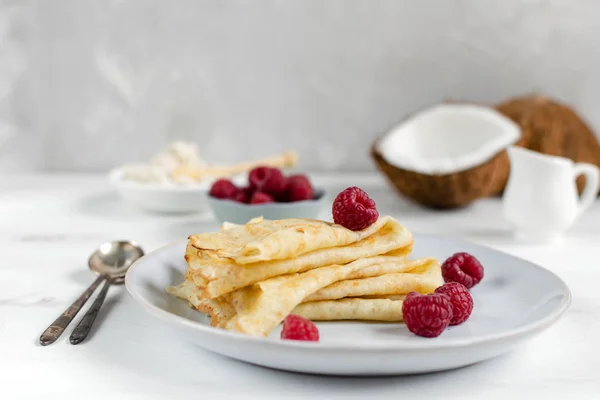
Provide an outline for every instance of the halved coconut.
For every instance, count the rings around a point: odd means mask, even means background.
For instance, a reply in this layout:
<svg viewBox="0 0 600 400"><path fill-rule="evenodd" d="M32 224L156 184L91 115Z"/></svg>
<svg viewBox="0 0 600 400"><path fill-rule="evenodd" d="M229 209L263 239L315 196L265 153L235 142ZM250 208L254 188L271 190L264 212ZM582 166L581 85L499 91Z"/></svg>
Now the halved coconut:
<svg viewBox="0 0 600 400"><path fill-rule="evenodd" d="M511 120L492 108L470 104L443 103L424 110L408 118L375 142L372 148L372 154L380 170L387 176L398 192L418 203L433 208L450 208L464 206L479 198L488 194L492 185L497 161L505 149L519 140L521 133L519 126Z"/></svg>

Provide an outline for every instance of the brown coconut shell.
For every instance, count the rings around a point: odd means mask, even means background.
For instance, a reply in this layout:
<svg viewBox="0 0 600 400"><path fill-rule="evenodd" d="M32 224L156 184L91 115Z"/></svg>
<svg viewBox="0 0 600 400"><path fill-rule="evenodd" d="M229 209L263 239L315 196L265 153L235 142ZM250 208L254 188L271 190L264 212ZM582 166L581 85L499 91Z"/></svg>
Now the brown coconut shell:
<svg viewBox="0 0 600 400"><path fill-rule="evenodd" d="M398 193L419 204L436 209L451 209L465 206L475 200L485 196L490 192L495 176L496 166L501 153L488 162L470 169L451 174L427 175L399 168L388 163L377 150L378 138L371 147L371 154L378 168L392 185Z"/></svg>
<svg viewBox="0 0 600 400"><path fill-rule="evenodd" d="M541 95L533 94L510 99L497 105L496 110L511 119L521 127L522 137L518 145L539 152L550 155L566 157L576 162L587 162L600 167L600 145L594 133L583 119L573 110L568 106ZM503 191L508 180L510 164L507 154L503 152L497 165L496 177L491 188L490 195L500 195ZM585 182L585 177L579 177L577 181L578 191L582 192Z"/></svg>

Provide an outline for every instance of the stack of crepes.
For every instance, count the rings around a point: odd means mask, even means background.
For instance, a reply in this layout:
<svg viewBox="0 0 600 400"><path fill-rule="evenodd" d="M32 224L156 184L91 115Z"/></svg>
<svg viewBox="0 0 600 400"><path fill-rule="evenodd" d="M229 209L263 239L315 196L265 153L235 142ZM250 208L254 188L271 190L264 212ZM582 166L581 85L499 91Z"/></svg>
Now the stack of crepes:
<svg viewBox="0 0 600 400"><path fill-rule="evenodd" d="M430 293L443 283L439 262L435 258L408 259L413 243L413 235L396 220L388 216L384 216L362 231L352 231L336 224L318 220L296 219L270 220L256 218L244 225L224 224L220 232L190 235L185 257L188 264L184 283L166 288L167 292L184 299L201 312L210 314L212 326L256 336L267 336L290 312L312 320L347 320L402 321L402 300L408 292Z"/></svg>

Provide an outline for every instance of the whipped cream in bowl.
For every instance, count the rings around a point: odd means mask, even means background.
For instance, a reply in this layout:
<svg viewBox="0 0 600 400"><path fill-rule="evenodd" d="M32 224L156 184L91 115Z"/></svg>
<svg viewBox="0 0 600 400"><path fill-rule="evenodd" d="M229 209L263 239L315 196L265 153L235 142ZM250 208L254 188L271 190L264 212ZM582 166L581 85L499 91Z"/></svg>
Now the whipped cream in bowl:
<svg viewBox="0 0 600 400"><path fill-rule="evenodd" d="M207 210L206 195L215 181L220 178L226 178L241 186L247 183L246 173L257 166L270 166L278 168L293 168L297 162L297 155L294 151L290 151L250 161L244 161L226 165L218 165L207 162L200 157L197 146L192 143L177 141L168 146L165 150L155 155L147 162L128 164L123 165L112 170L109 175L110 182L117 189L124 199L146 210L161 212L191 213Z"/></svg>
<svg viewBox="0 0 600 400"><path fill-rule="evenodd" d="M180 169L199 169L208 167L208 165L199 155L198 149L196 144L179 141L173 143L165 150L152 157L149 162L141 163L126 164L116 169L120 180L145 184L153 184L167 186L207 186L200 181L196 181L183 175L174 174L174 172Z"/></svg>
<svg viewBox="0 0 600 400"><path fill-rule="evenodd" d="M127 202L147 211L166 213L194 213L207 211L206 194L217 177L208 177L204 179L194 179L189 172L202 170L211 166L200 157L197 146L192 143L178 141L171 144L164 150L153 156L149 161L122 165L110 171L109 176L110 183ZM241 178L233 177L233 181Z"/></svg>

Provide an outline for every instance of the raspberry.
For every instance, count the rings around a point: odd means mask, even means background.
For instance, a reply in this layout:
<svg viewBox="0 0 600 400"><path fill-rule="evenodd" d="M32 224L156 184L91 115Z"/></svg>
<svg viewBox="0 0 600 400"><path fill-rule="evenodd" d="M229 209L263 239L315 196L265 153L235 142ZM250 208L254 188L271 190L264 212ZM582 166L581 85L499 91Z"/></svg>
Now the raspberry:
<svg viewBox="0 0 600 400"><path fill-rule="evenodd" d="M480 282L484 275L483 267L475 257L465 252L459 252L461 253L456 253L447 259L441 266L442 274L445 282L458 282L464 285L465 287L470 288Z"/></svg>
<svg viewBox="0 0 600 400"><path fill-rule="evenodd" d="M438 287L435 291L435 293L439 293L448 296L452 307L452 312L453 316L450 322L450 325L457 325L466 321L469 317L473 309L473 299L467 288L463 284L456 282L450 282Z"/></svg>
<svg viewBox="0 0 600 400"><path fill-rule="evenodd" d="M240 188L234 197L233 200L240 203L249 203L252 193L251 189L248 187L244 187L246 188Z"/></svg>
<svg viewBox="0 0 600 400"><path fill-rule="evenodd" d="M347 228L354 231L358 231L366 228L376 221L379 215L375 203L368 195L365 191L357 187L349 187L337 195L333 203L332 212L334 222Z"/></svg>
<svg viewBox="0 0 600 400"><path fill-rule="evenodd" d="M229 180L225 179L220 179L213 183L209 192L209 195L216 198L225 199L231 199L237 194L238 190L236 186Z"/></svg>
<svg viewBox="0 0 600 400"><path fill-rule="evenodd" d="M298 185L302 183L307 186L312 186L309 179L306 175L300 174L296 174L298 175L292 175L288 176L287 181L287 183L294 182Z"/></svg>
<svg viewBox="0 0 600 400"><path fill-rule="evenodd" d="M283 328L281 334L281 339L311 341L319 341L319 332L317 327L312 321L294 314L290 314L283 320Z"/></svg>
<svg viewBox="0 0 600 400"><path fill-rule="evenodd" d="M288 177L287 182L286 189L284 195L284 200L292 202L299 201L308 200L313 198L313 189L311 184L307 177L303 175L296 175Z"/></svg>
<svg viewBox="0 0 600 400"><path fill-rule="evenodd" d="M250 199L250 204L256 204L269 203L274 202L274 198L268 194L267 194L263 192L257 191L252 194L252 195Z"/></svg>
<svg viewBox="0 0 600 400"><path fill-rule="evenodd" d="M449 325L452 318L452 306L447 295L434 293L426 295L422 295L416 292L410 292L406 297L402 305L403 319L408 329L416 335L430 338L439 336Z"/></svg>
<svg viewBox="0 0 600 400"><path fill-rule="evenodd" d="M250 187L254 190L260 191L275 196L280 194L286 189L286 180L281 171L276 168L261 166L262 167L257 167L251 170L248 177Z"/></svg>

